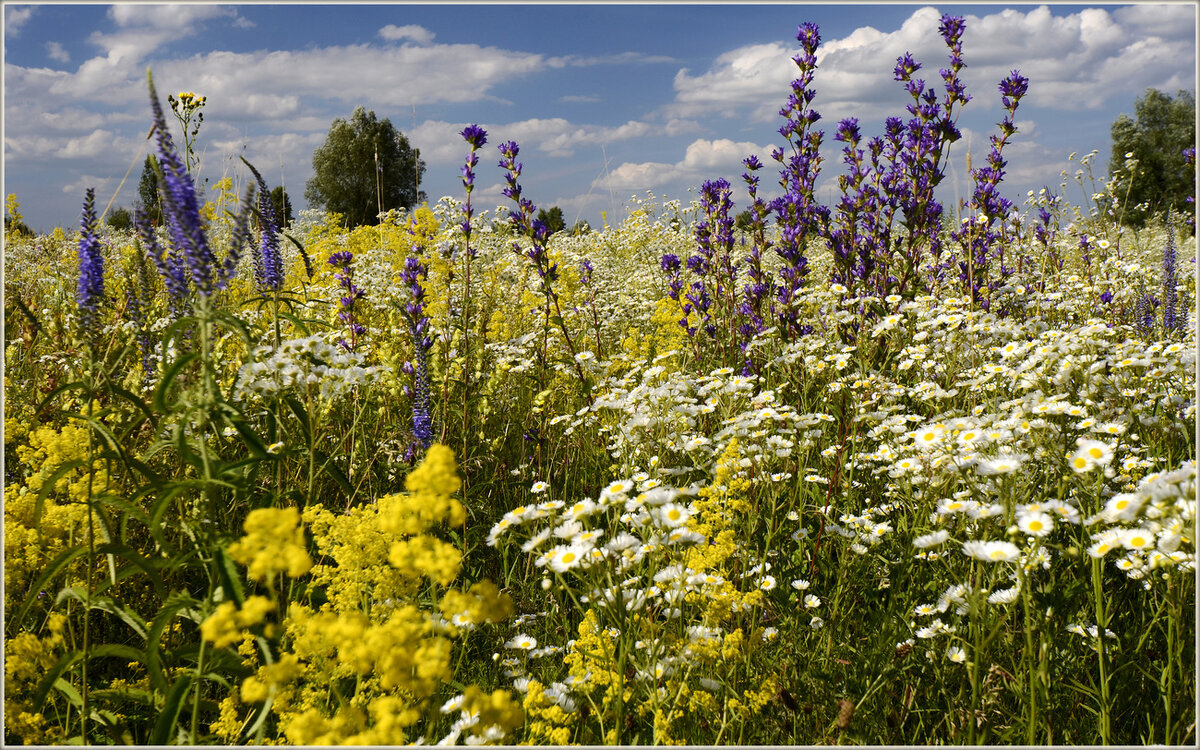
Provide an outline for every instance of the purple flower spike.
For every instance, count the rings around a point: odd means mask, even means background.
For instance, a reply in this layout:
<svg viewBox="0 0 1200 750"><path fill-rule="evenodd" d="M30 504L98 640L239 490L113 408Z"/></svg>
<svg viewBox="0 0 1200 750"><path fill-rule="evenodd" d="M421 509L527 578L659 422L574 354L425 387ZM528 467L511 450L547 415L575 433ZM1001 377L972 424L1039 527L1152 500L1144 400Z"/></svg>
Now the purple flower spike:
<svg viewBox="0 0 1200 750"><path fill-rule="evenodd" d="M98 325L99 308L104 300L104 273L102 247L97 234L97 220L94 208L94 188L88 188L85 194L81 224L81 234L78 248L79 268L79 278L77 290L77 299L84 329L94 334Z"/></svg>

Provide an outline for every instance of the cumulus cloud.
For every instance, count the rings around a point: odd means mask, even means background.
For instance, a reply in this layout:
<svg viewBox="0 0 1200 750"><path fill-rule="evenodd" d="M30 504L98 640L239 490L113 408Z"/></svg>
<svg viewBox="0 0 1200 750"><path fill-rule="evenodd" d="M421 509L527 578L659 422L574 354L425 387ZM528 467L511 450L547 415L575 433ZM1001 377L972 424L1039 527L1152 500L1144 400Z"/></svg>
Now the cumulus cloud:
<svg viewBox="0 0 1200 750"><path fill-rule="evenodd" d="M410 40L420 44L430 44L434 38L434 33L418 25L410 25L398 26L390 24L378 30L379 36L388 41Z"/></svg>
<svg viewBox="0 0 1200 750"><path fill-rule="evenodd" d="M53 41L46 43L47 55L53 60L59 62L66 63L70 61L70 55L59 42Z"/></svg>
<svg viewBox="0 0 1200 750"><path fill-rule="evenodd" d="M522 154L537 152L552 157L571 157L579 147L586 149L621 141L662 133L663 126L632 120L618 126L577 125L563 118L532 118L524 120L495 125L481 124L489 134L489 143L514 140L521 146ZM428 120L419 124L409 138L420 150L427 164L452 163L462 161L467 150L460 133L468 123L451 123L443 121Z"/></svg>
<svg viewBox="0 0 1200 750"><path fill-rule="evenodd" d="M998 82L1015 67L1032 80L1027 102L1067 109L1096 109L1114 97L1131 98L1150 86L1169 90L1193 86L1195 65L1195 11L1184 5L1138 5L1111 11L1090 7L1056 17L1046 5L1028 10L1008 9L984 16L965 15L963 79L975 100L968 106L986 109L999 108ZM819 91L813 106L830 122L852 114L871 119L902 111L909 98L891 74L897 57L909 52L925 65L920 75L939 85L938 69L946 64L947 50L937 31L940 14L934 7L915 10L898 29L888 32L864 25L845 37L825 40L818 52L818 68L813 86ZM695 75L686 67L675 74L675 100L662 109L666 116L693 117L708 114L745 116L764 122L777 118L797 71L790 57L798 52L796 46L773 43L742 46L719 55L707 71Z"/></svg>
<svg viewBox="0 0 1200 750"><path fill-rule="evenodd" d="M108 16L120 27L147 27L179 31L186 30L198 23L215 18L232 18L238 15L236 9L231 7L212 4L117 4L109 7Z"/></svg>
<svg viewBox="0 0 1200 750"><path fill-rule="evenodd" d="M85 136L69 138L55 151L54 156L66 159L92 158L106 151L112 150L114 145L114 135L110 130L96 129Z"/></svg>
<svg viewBox="0 0 1200 750"><path fill-rule="evenodd" d="M624 192L636 192L681 182L694 183L707 179L723 176L730 179L742 170L742 160L753 154L764 160L769 159L770 147L747 142L735 142L729 139L697 139L687 146L683 158L674 163L650 162L633 163L627 162L620 165L609 174L595 180L593 185Z"/></svg>
<svg viewBox="0 0 1200 750"><path fill-rule="evenodd" d="M18 36L22 27L33 15L36 8L28 6L7 6L3 9L5 14L4 19L5 35L14 37Z"/></svg>

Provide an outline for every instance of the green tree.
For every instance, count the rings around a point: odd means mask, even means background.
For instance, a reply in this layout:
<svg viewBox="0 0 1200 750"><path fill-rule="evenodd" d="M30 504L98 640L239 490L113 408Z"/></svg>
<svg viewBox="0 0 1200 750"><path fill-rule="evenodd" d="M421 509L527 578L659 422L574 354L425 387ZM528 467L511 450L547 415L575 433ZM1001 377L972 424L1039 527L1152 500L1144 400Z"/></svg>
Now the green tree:
<svg viewBox="0 0 1200 750"><path fill-rule="evenodd" d="M1192 92L1179 90L1174 98L1154 89L1149 89L1135 102L1135 119L1123 113L1111 126L1112 148L1109 166L1109 179L1118 178L1116 213L1126 225L1142 227L1150 216L1164 212L1169 208L1177 212L1188 211L1187 197L1193 192L1193 174L1184 161L1183 149L1195 145L1195 98ZM1130 159L1136 163L1130 175Z"/></svg>
<svg viewBox="0 0 1200 750"><path fill-rule="evenodd" d="M557 206L553 206L549 209L539 209L536 219L544 223L551 234L562 231L566 228L564 216L561 209Z"/></svg>
<svg viewBox="0 0 1200 750"><path fill-rule="evenodd" d="M271 190L270 197L275 213L277 222L280 228L285 228L290 225L294 218L290 198L282 186L277 186Z"/></svg>
<svg viewBox="0 0 1200 750"><path fill-rule="evenodd" d="M741 232L747 232L751 230L753 216L750 209L746 209L736 215L734 225L737 230Z"/></svg>
<svg viewBox="0 0 1200 750"><path fill-rule="evenodd" d="M378 224L379 213L398 208L408 208L424 200L425 194L418 188L426 167L417 149L411 147L406 137L396 129L388 119L379 120L374 112L358 106L349 120L335 119L324 144L315 151L313 157L314 176L306 183L305 197L309 204L342 214L349 227Z"/></svg>
<svg viewBox="0 0 1200 750"><path fill-rule="evenodd" d="M161 223L162 219L159 198L157 173L155 169L155 163L153 155L148 155L145 161L138 188L139 201L143 209L152 222L156 225Z"/></svg>
<svg viewBox="0 0 1200 750"><path fill-rule="evenodd" d="M124 231L132 229L134 227L132 213L125 207L118 207L107 217L106 222L108 225L120 231Z"/></svg>

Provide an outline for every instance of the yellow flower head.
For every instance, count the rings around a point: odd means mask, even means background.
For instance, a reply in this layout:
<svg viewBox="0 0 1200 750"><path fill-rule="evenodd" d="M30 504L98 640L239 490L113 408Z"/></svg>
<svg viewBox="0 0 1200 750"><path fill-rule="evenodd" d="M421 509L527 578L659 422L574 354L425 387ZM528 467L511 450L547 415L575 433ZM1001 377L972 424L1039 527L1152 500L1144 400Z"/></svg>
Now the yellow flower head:
<svg viewBox="0 0 1200 750"><path fill-rule="evenodd" d="M262 582L281 572L293 577L307 573L312 568L312 561L307 552L303 528L300 523L300 513L294 508L264 508L252 511L247 517L244 525L247 535L230 546L229 553L234 560L248 567L248 574L252 579Z"/></svg>

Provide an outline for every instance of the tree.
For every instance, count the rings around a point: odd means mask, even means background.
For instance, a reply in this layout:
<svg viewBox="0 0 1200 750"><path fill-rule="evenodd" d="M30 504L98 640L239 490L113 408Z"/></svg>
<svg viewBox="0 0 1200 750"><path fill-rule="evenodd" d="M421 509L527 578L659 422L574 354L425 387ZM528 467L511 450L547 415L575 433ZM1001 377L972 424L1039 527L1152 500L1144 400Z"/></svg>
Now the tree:
<svg viewBox="0 0 1200 750"><path fill-rule="evenodd" d="M750 209L746 209L736 215L734 225L737 230L743 232L749 232L752 226L753 216Z"/></svg>
<svg viewBox="0 0 1200 750"><path fill-rule="evenodd" d="M107 224L117 230L124 231L132 229L134 225L132 214L126 207L118 207L106 219Z"/></svg>
<svg viewBox="0 0 1200 750"><path fill-rule="evenodd" d="M1109 179L1119 179L1115 197L1117 214L1126 225L1142 227L1150 216L1164 212L1169 208L1176 212L1189 211L1186 200L1193 188L1193 173L1186 163L1182 150L1195 144L1195 98L1192 92L1179 90L1174 98L1154 89L1148 89L1135 103L1136 120L1123 113L1111 126L1112 149L1109 167ZM1131 158L1137 162L1132 177L1126 161Z"/></svg>
<svg viewBox="0 0 1200 750"><path fill-rule="evenodd" d="M271 190L270 197L275 213L277 223L281 229L290 225L293 220L293 211L290 199L283 187L284 186L277 186Z"/></svg>
<svg viewBox="0 0 1200 750"><path fill-rule="evenodd" d="M566 226L562 211L558 206L552 206L549 210L543 209L539 209L536 219L546 225L549 232L551 234L564 230Z"/></svg>
<svg viewBox="0 0 1200 750"><path fill-rule="evenodd" d="M160 224L162 219L159 201L158 179L153 155L148 155L145 161L138 188L139 199L142 207L146 214L155 225Z"/></svg>
<svg viewBox="0 0 1200 750"><path fill-rule="evenodd" d="M349 120L335 119L324 144L315 151L313 157L314 176L306 183L305 197L309 204L342 214L349 227L378 224L379 213L398 208L408 208L425 199L425 194L418 188L426 167L417 149L411 147L406 137L396 129L388 119L379 120L374 112L358 106Z"/></svg>

